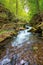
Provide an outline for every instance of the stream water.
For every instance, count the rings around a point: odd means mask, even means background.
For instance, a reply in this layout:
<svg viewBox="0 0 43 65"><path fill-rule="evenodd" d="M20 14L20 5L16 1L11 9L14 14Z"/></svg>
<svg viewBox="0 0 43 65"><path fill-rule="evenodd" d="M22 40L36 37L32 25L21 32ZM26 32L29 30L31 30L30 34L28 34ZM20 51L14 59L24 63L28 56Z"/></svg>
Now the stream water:
<svg viewBox="0 0 43 65"><path fill-rule="evenodd" d="M15 37L13 37L13 41L11 42L12 46L22 46L22 44L27 42L28 40L29 42L29 43L38 41L38 39L36 35L30 32L28 32L29 29L21 31L20 31L15 39Z"/></svg>
<svg viewBox="0 0 43 65"><path fill-rule="evenodd" d="M38 39L40 38L36 38L38 37L33 33L27 31L30 29L26 29L26 30L19 31L17 36L16 37L12 37L14 38L10 41L10 43L13 47L16 46L20 47L27 42L29 43L27 44L31 44L35 42L40 42L42 41ZM8 60L8 57L5 57L2 62L2 64L1 63L0 61L0 65L3 65L3 62L4 64L6 60L6 62L9 61L10 63L10 59ZM8 42L7 41L7 43L8 43ZM8 54L8 51L7 52ZM6 58L6 59L5 60L5 58ZM10 64L9 63L9 65L10 65Z"/></svg>

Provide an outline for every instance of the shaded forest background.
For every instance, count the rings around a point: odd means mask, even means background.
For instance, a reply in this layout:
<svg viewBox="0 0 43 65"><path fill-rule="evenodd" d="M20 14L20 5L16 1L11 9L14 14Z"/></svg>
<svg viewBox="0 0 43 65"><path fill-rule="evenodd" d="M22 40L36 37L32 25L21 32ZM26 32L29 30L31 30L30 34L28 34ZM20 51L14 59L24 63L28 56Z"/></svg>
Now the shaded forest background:
<svg viewBox="0 0 43 65"><path fill-rule="evenodd" d="M40 12L38 11L43 12L43 0L0 0L0 3L4 4L4 6L8 9L16 16L18 16L16 17L24 20L29 21L30 21L30 20L34 14L36 14Z"/></svg>

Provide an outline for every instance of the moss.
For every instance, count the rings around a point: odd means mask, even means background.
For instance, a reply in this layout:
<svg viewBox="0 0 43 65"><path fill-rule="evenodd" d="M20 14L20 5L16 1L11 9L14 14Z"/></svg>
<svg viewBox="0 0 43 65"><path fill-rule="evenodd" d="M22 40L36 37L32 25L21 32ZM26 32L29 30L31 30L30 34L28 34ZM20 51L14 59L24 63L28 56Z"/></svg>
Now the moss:
<svg viewBox="0 0 43 65"><path fill-rule="evenodd" d="M11 36L15 34L16 36L17 33L13 30L1 30L0 33L0 42L1 42L7 38L9 37L13 37Z"/></svg>

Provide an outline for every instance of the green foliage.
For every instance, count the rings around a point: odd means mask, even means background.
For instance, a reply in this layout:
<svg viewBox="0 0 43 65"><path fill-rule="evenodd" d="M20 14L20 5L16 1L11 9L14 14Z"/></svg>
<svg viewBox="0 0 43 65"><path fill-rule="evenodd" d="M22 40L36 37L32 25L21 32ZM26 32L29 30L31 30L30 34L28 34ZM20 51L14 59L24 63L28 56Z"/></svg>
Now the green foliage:
<svg viewBox="0 0 43 65"><path fill-rule="evenodd" d="M2 17L6 18L8 16L4 13L0 13L0 17Z"/></svg>
<svg viewBox="0 0 43 65"><path fill-rule="evenodd" d="M34 14L38 13L38 9L39 9L40 11L43 11L43 0L0 0L0 3L3 3L7 9L8 8L12 13L14 13L14 15L17 15L18 18L21 18L29 21L31 19ZM28 12L25 11L26 8L28 8ZM17 4L17 5L16 4ZM39 7L39 8L38 8ZM17 13L17 14L16 14Z"/></svg>

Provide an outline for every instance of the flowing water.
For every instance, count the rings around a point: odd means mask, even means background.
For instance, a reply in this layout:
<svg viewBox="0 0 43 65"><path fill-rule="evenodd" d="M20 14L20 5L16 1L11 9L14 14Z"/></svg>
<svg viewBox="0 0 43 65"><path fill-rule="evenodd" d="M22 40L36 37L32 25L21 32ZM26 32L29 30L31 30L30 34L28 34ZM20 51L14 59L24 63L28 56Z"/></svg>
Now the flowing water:
<svg viewBox="0 0 43 65"><path fill-rule="evenodd" d="M20 47L24 44L28 42L28 44L31 44L37 42L41 42L43 40L39 40L39 39L36 35L36 34L29 32L27 31L30 29L26 29L26 30L19 31L17 36L16 37L14 36L12 40L9 40L11 41L6 43L10 43L7 45L6 44L7 48L9 44L13 47L18 46L16 47ZM6 62L5 61L4 59L2 63ZM6 61L8 61L8 57L5 58L7 58ZM8 53L8 49L7 50L7 55ZM10 63L10 60L9 61ZM10 64L9 63L9 65L10 65Z"/></svg>
<svg viewBox="0 0 43 65"><path fill-rule="evenodd" d="M30 33L32 32L27 32L28 30L29 29L21 31L20 31L15 39L15 37L13 37L13 41L11 42L12 46L19 46L28 41L31 43L32 42L38 41L36 36L35 35L35 34Z"/></svg>

